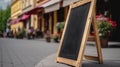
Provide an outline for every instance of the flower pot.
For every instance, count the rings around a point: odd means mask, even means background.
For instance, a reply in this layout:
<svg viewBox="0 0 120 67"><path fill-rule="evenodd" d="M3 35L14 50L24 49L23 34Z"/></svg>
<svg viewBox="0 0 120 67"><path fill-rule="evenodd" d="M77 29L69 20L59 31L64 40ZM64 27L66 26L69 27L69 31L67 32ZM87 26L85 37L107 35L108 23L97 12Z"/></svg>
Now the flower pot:
<svg viewBox="0 0 120 67"><path fill-rule="evenodd" d="M103 48L108 48L108 39L102 38L100 38L101 46Z"/></svg>
<svg viewBox="0 0 120 67"><path fill-rule="evenodd" d="M57 36L55 39L54 37L54 42L58 43L59 42L59 38Z"/></svg>
<svg viewBox="0 0 120 67"><path fill-rule="evenodd" d="M46 37L46 42L51 42L51 38L50 37Z"/></svg>

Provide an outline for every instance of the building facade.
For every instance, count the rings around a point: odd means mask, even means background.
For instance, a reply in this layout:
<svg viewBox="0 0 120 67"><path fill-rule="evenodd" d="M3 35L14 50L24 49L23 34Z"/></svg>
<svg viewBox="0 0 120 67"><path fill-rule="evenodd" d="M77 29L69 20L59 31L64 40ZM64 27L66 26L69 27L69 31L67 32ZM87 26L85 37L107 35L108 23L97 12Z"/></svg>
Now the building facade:
<svg viewBox="0 0 120 67"><path fill-rule="evenodd" d="M22 26L23 26L21 22L19 22L19 18L22 13L22 1L20 0L12 0L11 9L11 20L12 20L11 24L12 22L11 26L11 30L15 32L16 30L17 32L18 27L22 28ZM18 22L20 23L17 23Z"/></svg>
<svg viewBox="0 0 120 67"><path fill-rule="evenodd" d="M34 29L38 28L36 26L37 21L35 19L37 18L36 15L29 13L29 10L30 12L33 8L34 9L36 2L35 0L22 0L22 18L21 16L23 24L23 28L28 29L31 27L34 27Z"/></svg>
<svg viewBox="0 0 120 67"><path fill-rule="evenodd" d="M40 8L38 9L42 11L38 12L37 16L38 14L38 25L39 29L43 31L44 32L46 30L50 30L51 34L54 34L56 31L56 23L58 22L57 19L58 21L57 13L58 15L57 11L61 8L60 7L62 0L38 0L36 4L37 5L35 6Z"/></svg>
<svg viewBox="0 0 120 67"><path fill-rule="evenodd" d="M16 20L16 23L11 25L12 30L13 29L15 28L16 30L19 26L22 30L23 28L27 30L31 27L35 28L33 29L35 30L39 29L40 31L45 32L46 30L50 30L50 32L53 36L55 33L59 33L60 35L61 31L61 30L56 27L58 24L63 22L64 23L65 23L67 16L68 11L69 9L69 5L75 2L80 1L78 0L19 0L21 1L17 0L13 0L11 7L11 13L12 11L11 17L17 17L14 19L20 18L20 20L18 23ZM16 12L15 12L14 8L15 10L16 7L14 6L19 6L19 11L18 8ZM19 14L16 15L15 13L18 12Z"/></svg>
<svg viewBox="0 0 120 67"><path fill-rule="evenodd" d="M24 28L28 29L30 27L34 27L35 31L37 29L39 29L44 32L47 29L49 29L51 33L52 34L56 33L56 27L57 23L65 22L67 17L67 14L69 9L69 5L78 1L81 1L79 0L12 0L11 9L11 18L13 21L11 26L11 30L17 30L18 27ZM96 9L97 12L95 13L99 14L101 14L99 13L104 14L109 17L113 20L117 22L118 25L116 30L111 33L111 35L110 40L113 41L120 41L120 39L117 35L120 33L119 26L120 28L119 19L119 12L116 7L115 5L112 5L116 3L117 5L117 1L107 0L97 0L96 6L97 8L96 7L97 11ZM19 21L19 18L22 18L22 21Z"/></svg>
<svg viewBox="0 0 120 67"><path fill-rule="evenodd" d="M21 21L17 20L19 21L15 21L15 23L11 25L12 31L15 27L17 29L18 27L28 29L29 27L33 27L35 29L39 29L44 32L47 29L49 29L52 35L53 34L56 32L56 27L57 23L64 22L65 22L65 18L66 19L69 8L69 4L73 3L74 2L79 1L77 0L68 1L64 0L29 0L31 1L27 0L12 0L11 9L11 18L14 19L19 19L19 17Z"/></svg>

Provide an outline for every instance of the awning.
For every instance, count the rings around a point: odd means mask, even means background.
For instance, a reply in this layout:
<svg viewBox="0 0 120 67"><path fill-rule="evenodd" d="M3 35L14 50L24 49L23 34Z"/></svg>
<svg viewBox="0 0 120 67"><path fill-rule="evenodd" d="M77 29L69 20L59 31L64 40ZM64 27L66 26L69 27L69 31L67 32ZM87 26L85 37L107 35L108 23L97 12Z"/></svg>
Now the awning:
<svg viewBox="0 0 120 67"><path fill-rule="evenodd" d="M54 11L59 10L60 6L60 1L62 0L49 0L44 3L40 5L39 5L25 13L26 14L30 15L33 14L38 14L36 13L40 12L41 9L44 9L45 14L46 13Z"/></svg>
<svg viewBox="0 0 120 67"><path fill-rule="evenodd" d="M40 8L36 7L32 9L25 13L26 15L37 14L37 13Z"/></svg>
<svg viewBox="0 0 120 67"><path fill-rule="evenodd" d="M42 5L39 6L39 8L43 7L45 12L46 13L54 11L59 10L60 6L60 1L62 0L51 0L47 2Z"/></svg>
<svg viewBox="0 0 120 67"><path fill-rule="evenodd" d="M29 15L24 14L21 18L20 20L22 21L27 19L31 16Z"/></svg>
<svg viewBox="0 0 120 67"><path fill-rule="evenodd" d="M80 1L78 0L63 0L63 7L65 7L75 2Z"/></svg>
<svg viewBox="0 0 120 67"><path fill-rule="evenodd" d="M15 22L15 20L13 20L9 23L14 24Z"/></svg>
<svg viewBox="0 0 120 67"><path fill-rule="evenodd" d="M13 20L9 23L13 24L18 23L21 19L22 18L18 18Z"/></svg>

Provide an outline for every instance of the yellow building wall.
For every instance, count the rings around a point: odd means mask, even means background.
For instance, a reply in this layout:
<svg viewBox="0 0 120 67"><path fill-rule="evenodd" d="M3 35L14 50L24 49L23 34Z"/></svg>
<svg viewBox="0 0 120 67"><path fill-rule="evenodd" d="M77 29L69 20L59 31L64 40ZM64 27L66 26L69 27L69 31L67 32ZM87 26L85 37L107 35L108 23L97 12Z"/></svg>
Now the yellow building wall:
<svg viewBox="0 0 120 67"><path fill-rule="evenodd" d="M35 6L38 6L45 3L46 2L50 0L40 0L38 1L37 1Z"/></svg>
<svg viewBox="0 0 120 67"><path fill-rule="evenodd" d="M35 29L39 28L38 27L38 19L37 15L31 15L31 26Z"/></svg>
<svg viewBox="0 0 120 67"><path fill-rule="evenodd" d="M38 27L38 19L37 15L35 15L33 16L37 19L35 20L34 21L34 29L37 29Z"/></svg>
<svg viewBox="0 0 120 67"><path fill-rule="evenodd" d="M16 0L18 1L14 1L16 2L12 4L11 7L11 18L18 17L20 14L21 16L22 10L22 0Z"/></svg>
<svg viewBox="0 0 120 67"><path fill-rule="evenodd" d="M18 18L18 15L19 17L22 13L22 0L16 0L13 4L12 2L11 9L11 19L13 19L13 20ZM16 31L17 32L18 31L18 27L23 28L23 23L22 22L18 22L15 24L11 24L11 31L15 32Z"/></svg>
<svg viewBox="0 0 120 67"><path fill-rule="evenodd" d="M21 22L17 22L19 23L13 24L11 26L11 31L16 32L14 31L18 32L18 28L19 26L22 30L23 26L23 23Z"/></svg>
<svg viewBox="0 0 120 67"><path fill-rule="evenodd" d="M31 15L31 26L34 27L34 15Z"/></svg>

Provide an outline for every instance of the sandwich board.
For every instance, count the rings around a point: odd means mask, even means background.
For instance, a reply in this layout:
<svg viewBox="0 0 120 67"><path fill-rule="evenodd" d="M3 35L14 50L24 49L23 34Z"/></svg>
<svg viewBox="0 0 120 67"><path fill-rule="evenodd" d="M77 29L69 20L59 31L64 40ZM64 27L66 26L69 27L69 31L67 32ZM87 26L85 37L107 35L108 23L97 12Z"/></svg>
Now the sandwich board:
<svg viewBox="0 0 120 67"><path fill-rule="evenodd" d="M62 37L60 43L60 45L58 49L56 60L56 62L63 63L77 67L78 67L82 66L82 62L83 58L90 60L93 60L97 61L101 64L103 63L102 54L101 48L100 41L98 34L97 25L95 21L96 21L96 17L95 8L96 1L94 0L83 0L81 1L80 1L70 5L70 7L69 11L65 25L65 26ZM92 24L93 28L95 32L95 39L97 51L98 56L97 57L95 56L90 56L84 55L84 52L89 33L91 24Z"/></svg>

